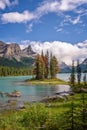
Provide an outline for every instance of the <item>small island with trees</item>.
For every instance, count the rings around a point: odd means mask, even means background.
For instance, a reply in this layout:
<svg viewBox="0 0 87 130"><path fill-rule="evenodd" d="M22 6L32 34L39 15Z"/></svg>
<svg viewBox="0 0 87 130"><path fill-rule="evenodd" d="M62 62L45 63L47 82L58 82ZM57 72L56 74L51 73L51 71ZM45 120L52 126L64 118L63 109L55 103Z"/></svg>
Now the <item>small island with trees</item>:
<svg viewBox="0 0 87 130"><path fill-rule="evenodd" d="M39 84L43 85L51 85L53 86L61 84L66 84L70 85L73 93L72 94L68 93L68 95L63 95L65 96L60 97L59 93L54 93L56 94L50 97L49 95L39 102L35 102L29 103L31 102L25 102L22 106L21 104L17 107L15 107L17 104L16 100L8 100L7 106L3 106L0 104L3 108L0 113L0 130L50 130L87 130L87 75L86 77L87 71L87 65L85 65L86 67L84 75L82 80L82 73L80 65L79 60L77 62L77 66L74 66L74 61L72 61L71 72L69 82L66 82L62 80L57 78L57 75L59 71L58 59L54 56L51 53L50 56L47 50L47 52L44 56L43 51L42 54L37 54L33 69L32 73L31 70L27 71L27 68L22 70L20 69L16 69L10 68L12 69L1 67L1 74L5 76L10 75L16 75L20 74L25 75L30 73L31 71L32 77L32 78L25 81L24 83L39 85ZM6 96L10 98L17 98L21 96L20 92L15 90L14 92L10 93L6 93ZM0 93L1 97L3 97L2 93ZM7 73L10 72L12 73Z"/></svg>
<svg viewBox="0 0 87 130"><path fill-rule="evenodd" d="M33 73L35 76L31 79L26 80L27 83L34 84L67 84L66 82L60 79L56 78L56 74L58 74L59 70L58 61L56 57L52 55L52 52L49 56L49 52L47 50L47 52L44 56L43 52L43 50L41 56L39 53L36 57L35 67Z"/></svg>

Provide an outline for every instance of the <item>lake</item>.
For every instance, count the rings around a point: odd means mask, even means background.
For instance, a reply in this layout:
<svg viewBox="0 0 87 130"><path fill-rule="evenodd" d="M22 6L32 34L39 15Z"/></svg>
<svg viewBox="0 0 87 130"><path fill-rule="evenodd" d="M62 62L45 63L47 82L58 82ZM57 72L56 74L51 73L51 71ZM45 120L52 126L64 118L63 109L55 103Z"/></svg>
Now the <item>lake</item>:
<svg viewBox="0 0 87 130"><path fill-rule="evenodd" d="M62 89L60 90L61 89L57 87L59 86L55 87L57 86L45 85L28 85L23 83L22 85L22 81L26 81L24 80L31 78L31 76L14 76L10 77L0 77L0 92L6 92L10 93L14 91L15 90L16 90L20 91L22 96L18 98L15 98L19 101L28 102L39 101L43 99L43 98L47 96L51 96L55 94L57 90L58 93L58 88L59 90L60 91L65 91L65 88L68 86L63 86L63 87L61 86ZM66 74L58 74L57 77L66 81L69 80L70 74L68 73ZM0 102L6 101L9 100L8 98L4 96L5 97L0 97Z"/></svg>

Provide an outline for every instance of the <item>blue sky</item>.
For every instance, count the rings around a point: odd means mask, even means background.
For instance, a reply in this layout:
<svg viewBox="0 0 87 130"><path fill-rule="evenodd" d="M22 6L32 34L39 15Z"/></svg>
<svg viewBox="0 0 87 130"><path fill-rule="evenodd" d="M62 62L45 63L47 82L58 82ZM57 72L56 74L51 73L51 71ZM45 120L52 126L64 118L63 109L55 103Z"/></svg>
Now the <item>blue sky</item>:
<svg viewBox="0 0 87 130"><path fill-rule="evenodd" d="M36 41L60 41L69 42L73 44L84 41L87 39L87 0L42 0L0 0L0 40L2 40L8 42L15 42L20 43L20 42L25 40Z"/></svg>
<svg viewBox="0 0 87 130"><path fill-rule="evenodd" d="M57 57L59 61L62 61L68 64L71 64L73 60L77 61L77 59L80 59L81 63L86 57L87 59L87 0L0 0L0 40L5 42L10 43L16 42L17 43L23 48L29 45L30 44L35 52L40 53L43 49L44 53L45 53L47 49L51 52Z"/></svg>

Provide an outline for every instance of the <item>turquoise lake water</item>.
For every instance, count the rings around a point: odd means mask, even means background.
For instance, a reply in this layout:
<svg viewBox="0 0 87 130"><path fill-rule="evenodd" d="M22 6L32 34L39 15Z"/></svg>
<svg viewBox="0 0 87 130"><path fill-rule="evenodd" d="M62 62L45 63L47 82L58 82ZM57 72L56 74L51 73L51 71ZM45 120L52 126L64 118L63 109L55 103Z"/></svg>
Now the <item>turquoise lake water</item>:
<svg viewBox="0 0 87 130"><path fill-rule="evenodd" d="M0 92L6 92L10 93L14 91L15 90L16 90L20 91L22 96L18 98L15 98L19 101L23 101L27 102L28 100L28 102L35 101L39 101L45 97L48 96L54 95L56 92L57 90L58 92L58 87L49 85L28 85L23 83L23 84L21 83L27 79L32 78L29 76L13 76L11 77L0 77ZM70 74L58 74L58 76L57 74L58 78L68 81L66 80L69 80ZM8 100L8 98L4 96L5 97L0 97L0 101ZM62 88L62 91L66 90L65 89L64 85Z"/></svg>

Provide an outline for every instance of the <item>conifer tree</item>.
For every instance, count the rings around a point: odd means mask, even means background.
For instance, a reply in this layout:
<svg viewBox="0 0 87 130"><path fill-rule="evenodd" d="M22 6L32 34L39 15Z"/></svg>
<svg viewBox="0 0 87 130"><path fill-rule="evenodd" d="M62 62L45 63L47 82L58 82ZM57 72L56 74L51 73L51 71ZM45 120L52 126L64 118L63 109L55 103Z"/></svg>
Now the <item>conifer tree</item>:
<svg viewBox="0 0 87 130"><path fill-rule="evenodd" d="M44 79L44 75L45 71L44 73L45 67L44 62L42 56L41 55L37 55L36 59L35 68L36 79Z"/></svg>
<svg viewBox="0 0 87 130"><path fill-rule="evenodd" d="M53 55L51 53L50 64L50 76L52 79L57 77L56 76L56 75L58 72L59 71L58 62L55 56L51 56Z"/></svg>
<svg viewBox="0 0 87 130"><path fill-rule="evenodd" d="M87 130L87 111L86 100L85 93L82 93L81 100L82 101L79 113L79 125L81 130Z"/></svg>
<svg viewBox="0 0 87 130"><path fill-rule="evenodd" d="M65 114L65 122L63 128L65 130L77 130L76 127L76 122L75 111L75 107L73 102L72 100L70 107L70 108Z"/></svg>
<svg viewBox="0 0 87 130"><path fill-rule="evenodd" d="M87 117L86 119L87 113L85 102L85 97L83 92L82 97L82 124L83 130L86 130L86 125L85 127L86 123L86 121Z"/></svg>
<svg viewBox="0 0 87 130"><path fill-rule="evenodd" d="M45 69L46 67L45 74L45 78L49 78L49 53L48 50L45 56Z"/></svg>
<svg viewBox="0 0 87 130"><path fill-rule="evenodd" d="M80 86L81 80L81 68L79 63L79 59L77 62L77 76L78 86ZM80 89L81 91L81 86Z"/></svg>
<svg viewBox="0 0 87 130"><path fill-rule="evenodd" d="M87 63L85 66L85 72L83 78L84 86L86 86L87 84L87 75L86 77L87 73Z"/></svg>
<svg viewBox="0 0 87 130"><path fill-rule="evenodd" d="M87 80L86 73L85 73L83 78L84 86L86 86L87 82Z"/></svg>
<svg viewBox="0 0 87 130"><path fill-rule="evenodd" d="M70 78L71 87L72 86L76 85L75 84L75 70L74 65L74 61L72 61L72 68Z"/></svg>
<svg viewBox="0 0 87 130"><path fill-rule="evenodd" d="M56 78L56 75L58 72L59 71L58 62L56 58L56 57L51 55L50 62L50 66L49 63L49 55L48 51L47 53L44 57L43 50L41 55L37 55L36 59L35 68L34 73L35 71L36 79L45 79L49 78L49 68L50 70L50 77L52 78Z"/></svg>

